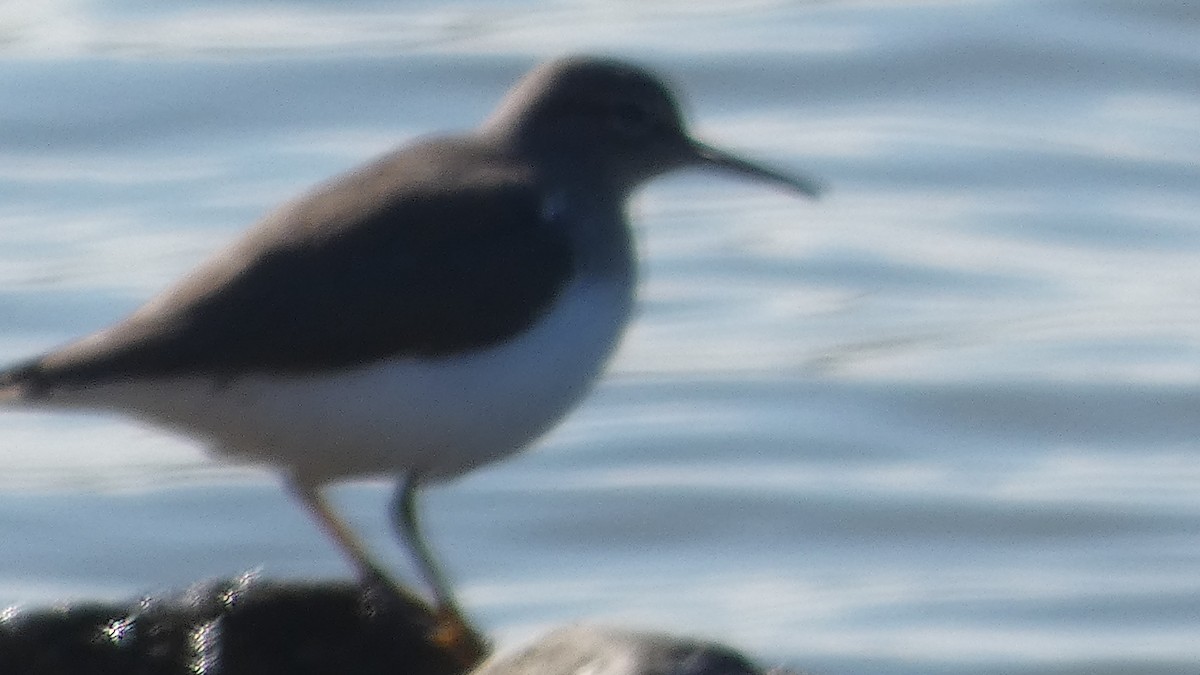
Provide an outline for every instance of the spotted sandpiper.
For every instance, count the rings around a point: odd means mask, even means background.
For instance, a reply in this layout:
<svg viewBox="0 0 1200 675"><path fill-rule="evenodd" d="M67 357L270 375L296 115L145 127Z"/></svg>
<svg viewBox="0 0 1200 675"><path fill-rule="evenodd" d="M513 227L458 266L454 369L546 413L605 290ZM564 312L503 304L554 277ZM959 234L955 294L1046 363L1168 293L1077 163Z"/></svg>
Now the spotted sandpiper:
<svg viewBox="0 0 1200 675"><path fill-rule="evenodd" d="M372 476L397 476L392 520L437 602L445 634L467 643L474 637L419 531L414 501L418 487L512 454L529 444L574 406L597 378L630 318L635 284L635 255L625 209L628 196L646 181L679 167L713 167L815 196L815 183L742 159L690 138L674 97L659 79L638 68L615 60L575 57L546 62L521 79L486 123L472 133L428 140L391 152L270 212L238 241L118 324L0 373L0 401L50 409L100 409L131 415L199 439L223 457L275 467L289 488L370 582L387 578L322 497L322 487L336 480Z"/></svg>

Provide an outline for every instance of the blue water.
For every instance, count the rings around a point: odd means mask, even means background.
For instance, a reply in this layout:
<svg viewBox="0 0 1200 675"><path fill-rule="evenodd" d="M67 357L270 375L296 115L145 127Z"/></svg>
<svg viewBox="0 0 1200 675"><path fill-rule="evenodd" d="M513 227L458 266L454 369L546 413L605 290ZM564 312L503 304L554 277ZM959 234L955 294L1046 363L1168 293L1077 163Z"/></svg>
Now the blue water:
<svg viewBox="0 0 1200 675"><path fill-rule="evenodd" d="M715 175L687 174L658 181L635 203L644 274L640 316L596 395L532 451L427 494L426 525L474 617L506 647L570 620L603 621L719 638L763 659L824 675L935 673L1200 673L1200 11L1192 2L742 2L539 3L512 1L454 3L225 3L17 3L0 8L0 361L16 360L119 318L231 238L277 201L421 133L476 125L515 77L543 57L578 51L617 54L651 66L680 87L700 136L827 182L832 191L816 204ZM0 419L0 604L124 598L256 568L272 578L344 577L348 568L264 471L215 464L188 442L112 418L6 413ZM388 486L370 482L339 488L334 498L389 564L406 569L383 519Z"/></svg>

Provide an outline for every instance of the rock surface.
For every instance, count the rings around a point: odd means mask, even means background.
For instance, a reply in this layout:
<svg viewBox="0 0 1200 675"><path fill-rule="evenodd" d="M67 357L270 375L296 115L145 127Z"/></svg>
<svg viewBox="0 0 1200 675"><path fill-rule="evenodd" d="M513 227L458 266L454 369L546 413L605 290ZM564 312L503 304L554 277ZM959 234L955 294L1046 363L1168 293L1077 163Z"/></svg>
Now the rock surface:
<svg viewBox="0 0 1200 675"><path fill-rule="evenodd" d="M453 652L436 640L435 617L418 599L344 583L271 582L247 575L240 578L203 583L178 594L148 597L126 603L85 602L42 608L10 608L0 613L0 675L462 675L467 669ZM470 675L764 675L765 671L737 652L719 644L658 634L595 626L578 625L556 630L521 650L484 661Z"/></svg>
<svg viewBox="0 0 1200 675"><path fill-rule="evenodd" d="M790 672L778 669L764 670L736 651L721 644L649 632L642 632L602 626L578 625L557 630L543 637L524 649L509 656L497 656L475 669L471 675L763 675L767 673L782 675Z"/></svg>
<svg viewBox="0 0 1200 675"><path fill-rule="evenodd" d="M248 577L199 584L178 595L144 598L130 603L78 603L45 608L9 608L0 615L0 674L27 675L254 675L381 674L458 675L463 669L431 636L434 619L429 609L417 600L363 589L351 583L276 583Z"/></svg>

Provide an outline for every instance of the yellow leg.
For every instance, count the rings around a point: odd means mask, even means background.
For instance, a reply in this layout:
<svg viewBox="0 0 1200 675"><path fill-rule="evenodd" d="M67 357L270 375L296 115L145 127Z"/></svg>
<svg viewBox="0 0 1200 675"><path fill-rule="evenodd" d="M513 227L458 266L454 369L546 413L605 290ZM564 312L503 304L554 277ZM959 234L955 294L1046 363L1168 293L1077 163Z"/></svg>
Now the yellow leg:
<svg viewBox="0 0 1200 675"><path fill-rule="evenodd" d="M469 668L483 659L490 650L488 643L470 624L456 602L449 584L442 573L420 531L415 501L419 482L417 476L409 473L398 482L392 505L392 523L399 537L415 557L418 570L427 586L432 590L437 604L438 626L434 640L457 657L464 668Z"/></svg>
<svg viewBox="0 0 1200 675"><path fill-rule="evenodd" d="M424 582L433 590L436 604L435 624L430 639L458 661L465 672L479 662L489 653L489 645L467 622L452 595L418 529L414 500L416 479L406 478L401 480L396 493L393 511L393 521L401 538L416 558L417 566ZM305 507L326 535L335 541L338 547L354 566L366 586L405 596L405 600L424 606L405 589L395 584L369 556L365 547L359 539L332 510L318 486L288 477L285 482L289 490Z"/></svg>
<svg viewBox="0 0 1200 675"><path fill-rule="evenodd" d="M325 534L331 538L356 569L365 584L382 582L387 585L394 585L383 571L368 555L365 547L358 538L335 514L317 486L290 478L285 481L288 489L305 507Z"/></svg>

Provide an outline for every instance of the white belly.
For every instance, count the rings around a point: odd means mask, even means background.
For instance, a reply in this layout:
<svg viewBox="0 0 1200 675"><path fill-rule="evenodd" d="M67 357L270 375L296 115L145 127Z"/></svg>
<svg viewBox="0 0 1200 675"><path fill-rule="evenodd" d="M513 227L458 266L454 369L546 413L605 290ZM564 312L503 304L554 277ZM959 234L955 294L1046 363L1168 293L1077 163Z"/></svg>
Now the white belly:
<svg viewBox="0 0 1200 675"><path fill-rule="evenodd" d="M593 281L574 284L532 329L510 342L486 350L440 359L396 359L356 369L288 377L256 374L221 383L199 378L123 382L53 395L47 404L113 409L161 424L210 442L217 451L247 461L274 465L313 481L414 471L427 478L448 477L520 450L569 411L588 390L610 356L629 317L631 301L628 285Z"/></svg>

